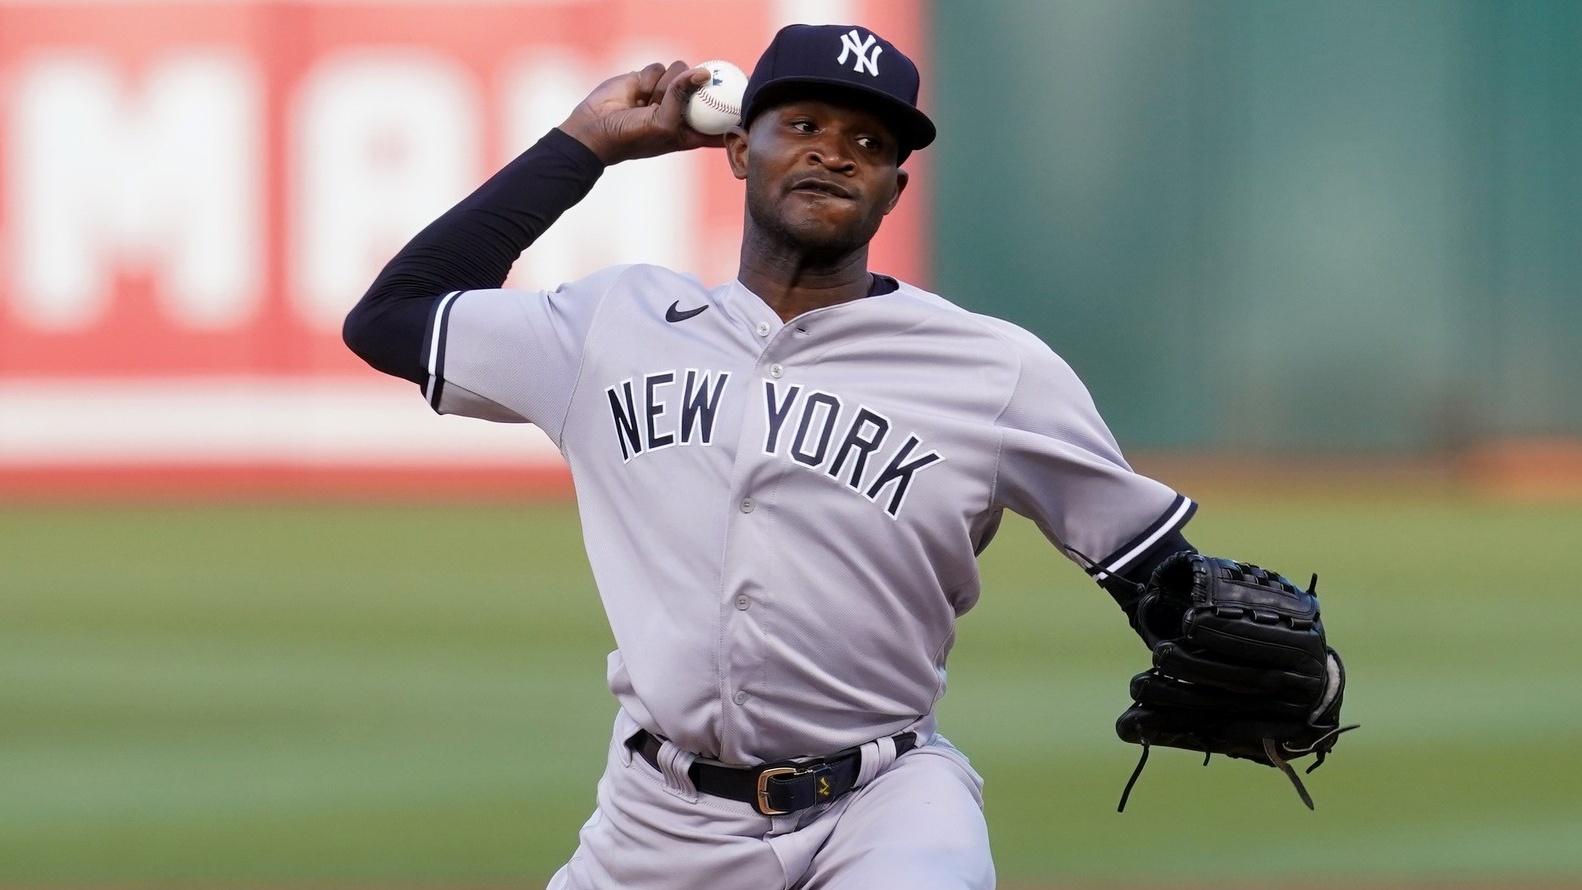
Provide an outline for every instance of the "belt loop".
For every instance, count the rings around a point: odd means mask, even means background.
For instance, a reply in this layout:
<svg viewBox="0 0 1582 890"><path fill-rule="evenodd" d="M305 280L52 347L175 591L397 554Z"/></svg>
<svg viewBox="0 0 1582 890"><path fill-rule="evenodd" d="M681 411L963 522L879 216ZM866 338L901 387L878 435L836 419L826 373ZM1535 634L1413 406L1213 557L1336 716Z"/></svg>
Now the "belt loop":
<svg viewBox="0 0 1582 890"><path fill-rule="evenodd" d="M893 738L886 736L863 744L860 748L860 766L854 788L864 787L893 763L897 757Z"/></svg>
<svg viewBox="0 0 1582 890"><path fill-rule="evenodd" d="M689 803L696 803L698 799L698 792L689 774L690 768L697 759L697 755L682 749L667 739L662 742L657 756L659 768L665 779L666 790Z"/></svg>

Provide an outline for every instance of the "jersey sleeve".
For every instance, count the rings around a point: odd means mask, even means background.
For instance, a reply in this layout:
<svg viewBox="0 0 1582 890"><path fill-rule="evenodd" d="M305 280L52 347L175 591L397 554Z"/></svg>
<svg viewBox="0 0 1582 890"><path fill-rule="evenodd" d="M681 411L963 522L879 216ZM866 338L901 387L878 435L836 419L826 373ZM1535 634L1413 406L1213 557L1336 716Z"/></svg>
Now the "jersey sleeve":
<svg viewBox="0 0 1582 890"><path fill-rule="evenodd" d="M1039 340L1024 332L1027 341L1018 351L1023 362L1016 386L1000 417L1001 448L995 485L994 507L1011 509L1035 522L1045 535L1099 582L1121 572L1190 520L1196 503L1161 483L1131 469L1084 385L1068 365Z"/></svg>
<svg viewBox="0 0 1582 890"><path fill-rule="evenodd" d="M436 413L461 415L501 422L528 422L540 427L558 444L562 426L578 380L585 345L601 304L626 267L612 267L550 291L493 289L450 292L436 303L425 338L426 382L422 390Z"/></svg>

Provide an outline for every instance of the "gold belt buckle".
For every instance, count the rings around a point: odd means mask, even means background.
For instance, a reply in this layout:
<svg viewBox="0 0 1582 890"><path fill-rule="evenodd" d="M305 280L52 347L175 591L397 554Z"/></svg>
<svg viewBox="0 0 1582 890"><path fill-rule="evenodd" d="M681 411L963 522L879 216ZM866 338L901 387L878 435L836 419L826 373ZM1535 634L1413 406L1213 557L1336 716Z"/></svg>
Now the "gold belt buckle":
<svg viewBox="0 0 1582 890"><path fill-rule="evenodd" d="M798 767L774 767L763 770L759 775L757 781L757 809L762 815L769 816L786 814L791 811L772 809L769 805L769 793L766 781L773 777L798 773Z"/></svg>

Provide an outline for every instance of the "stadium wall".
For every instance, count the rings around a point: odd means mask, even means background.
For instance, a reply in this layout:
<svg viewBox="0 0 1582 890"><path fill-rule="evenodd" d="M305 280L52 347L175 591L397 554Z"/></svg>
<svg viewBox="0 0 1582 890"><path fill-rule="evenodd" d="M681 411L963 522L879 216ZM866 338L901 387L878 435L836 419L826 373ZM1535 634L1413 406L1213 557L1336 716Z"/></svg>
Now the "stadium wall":
<svg viewBox="0 0 1582 890"><path fill-rule="evenodd" d="M1146 448L1352 454L1458 453L1504 439L1576 439L1582 427L1582 114L1582 5L1568 0L1336 0L1320 3L1273 0L1004 0L982 4L935 3L935 104L942 134L937 152L935 281L942 292L976 308L1004 314L1044 335L1084 377L1124 446Z"/></svg>
<svg viewBox="0 0 1582 890"><path fill-rule="evenodd" d="M632 0L543 2L0 2L0 496L324 491L510 494L565 490L559 458L537 432L430 415L405 384L372 374L341 348L336 325L384 260L415 230L553 123L600 77L652 58L728 56L748 65L775 25L792 20L867 20L925 58L924 102L942 127L938 144L914 157L907 203L881 234L875 265L1038 331L1079 370L1128 450L1379 456L1530 453L1582 437L1582 111L1581 6L1559 0L1295 3L999 0L990 4L873 0L667 4L665 17ZM517 265L513 285L549 286L614 261L658 261L722 281L733 272L741 193L723 166L700 154L618 168Z"/></svg>

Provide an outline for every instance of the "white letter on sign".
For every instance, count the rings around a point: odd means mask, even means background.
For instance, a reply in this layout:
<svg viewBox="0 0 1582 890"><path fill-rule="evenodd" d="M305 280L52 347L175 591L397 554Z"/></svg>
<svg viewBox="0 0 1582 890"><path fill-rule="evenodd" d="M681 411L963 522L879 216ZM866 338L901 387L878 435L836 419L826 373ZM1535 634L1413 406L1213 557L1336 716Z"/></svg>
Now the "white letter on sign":
<svg viewBox="0 0 1582 890"><path fill-rule="evenodd" d="M305 81L293 118L292 203L292 288L305 319L322 329L337 329L348 310L366 290L380 268L413 234L474 188L482 160L477 143L480 114L475 88L455 63L433 55L400 51L348 51L322 62Z"/></svg>
<svg viewBox="0 0 1582 890"><path fill-rule="evenodd" d="M44 54L20 66L6 132L9 162L2 182L12 246L10 262L16 309L25 323L41 329L68 330L93 326L111 298L112 275L119 267L159 267L160 295L180 323L201 328L234 325L255 307L260 291L261 253L258 184L259 88L249 64L239 56L217 52L172 56L153 67L139 91L128 96L110 64L95 55Z"/></svg>

